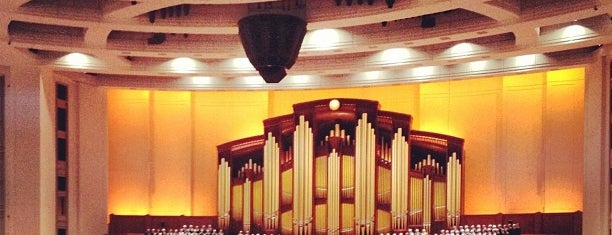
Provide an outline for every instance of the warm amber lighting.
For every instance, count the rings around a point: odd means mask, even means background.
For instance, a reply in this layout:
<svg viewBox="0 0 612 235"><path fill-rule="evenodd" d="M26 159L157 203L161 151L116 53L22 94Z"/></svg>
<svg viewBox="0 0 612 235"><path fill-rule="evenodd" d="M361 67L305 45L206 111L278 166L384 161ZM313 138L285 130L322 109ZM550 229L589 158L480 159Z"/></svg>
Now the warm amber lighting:
<svg viewBox="0 0 612 235"><path fill-rule="evenodd" d="M583 161L575 151L581 150L584 143L580 142L583 130L585 67L517 75L391 86L306 90L199 92L167 92L144 90L109 89L107 94L109 149L108 212L115 214L148 214L165 213L203 215L217 215L216 164L217 144L241 138L262 134L263 125L261 119L292 113L292 104L316 99L359 98L378 100L385 110L412 114L415 129L459 136L466 140L464 214L488 214L518 212L561 212L583 210ZM292 170L281 173L281 195L292 194ZM169 160L158 158L161 152L165 157L187 161L193 154L193 164L159 164ZM354 223L350 205L342 204L344 224ZM166 189L174 184L181 186L175 190L195 196L179 197L181 202L177 204L176 196ZM291 228L291 211L283 214L282 228ZM180 169L194 172L188 176L165 175ZM176 128L182 131L173 134L177 142L164 139ZM233 196L242 195L242 188L233 188ZM501 177L512 173L514 178ZM193 81L207 82L208 78ZM234 206L242 201L232 201ZM342 164L350 164L343 158Z"/></svg>

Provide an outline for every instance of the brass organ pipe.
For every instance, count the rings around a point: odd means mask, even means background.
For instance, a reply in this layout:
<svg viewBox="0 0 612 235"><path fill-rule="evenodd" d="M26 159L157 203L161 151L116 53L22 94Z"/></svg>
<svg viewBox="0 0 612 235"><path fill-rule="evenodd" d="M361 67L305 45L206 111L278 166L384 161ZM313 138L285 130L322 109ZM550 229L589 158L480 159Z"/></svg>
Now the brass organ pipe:
<svg viewBox="0 0 612 235"><path fill-rule="evenodd" d="M399 201L398 194L399 189L398 176L397 178L399 163L398 154L396 150L397 148L397 134L392 141L391 162L391 202L391 217L392 221L391 226L394 231L399 227L398 224L398 214L399 214L398 210L399 204L398 206Z"/></svg>
<svg viewBox="0 0 612 235"><path fill-rule="evenodd" d="M223 159L221 159L221 163L219 164L218 171L218 188L217 197L220 199L224 198L223 197L222 193L224 192L223 187L224 185L222 179L224 175L223 172ZM220 227L222 227L223 223L223 216L222 216L224 211L223 210L224 205L222 200L219 204L218 202L217 208L219 216L219 220L218 222Z"/></svg>
<svg viewBox="0 0 612 235"><path fill-rule="evenodd" d="M361 195L361 174L355 174L355 192L354 199L355 220L356 226L355 231L360 232L361 216L361 201L360 203ZM363 140L362 134L363 118L363 114L361 119L358 122L358 127L356 128L355 159L356 157L355 166L357 172L363 172L363 169L361 169L362 143L361 145L362 138Z"/></svg>
<svg viewBox="0 0 612 235"><path fill-rule="evenodd" d="M456 153L453 153L456 163L456 169L457 167L456 174L456 178L455 182L457 186L457 188L455 192L456 193L455 208L455 223L459 225L460 217L460 212L461 206L460 208L461 196L461 176L462 172L461 165L459 161L456 156Z"/></svg>
<svg viewBox="0 0 612 235"><path fill-rule="evenodd" d="M223 166L224 159L221 159L221 161L218 168L218 198L221 199L223 198L224 189L224 185L223 178L225 176L224 171L225 170ZM224 216L223 218L224 210L224 201L220 201L218 204L217 208L219 216L219 222L218 222L220 227L223 228L223 222Z"/></svg>
<svg viewBox="0 0 612 235"><path fill-rule="evenodd" d="M403 151L401 152L403 160L402 166L402 170L403 178L401 187L402 189L402 195L408 195L408 185L410 160L409 149L408 140L407 142L406 137L402 136L402 141ZM403 228L407 228L407 223L408 203L408 199L406 198L402 200L403 209L402 207L402 222ZM401 135L402 132L400 128L397 133Z"/></svg>
<svg viewBox="0 0 612 235"><path fill-rule="evenodd" d="M453 207L451 201L453 200L452 197L454 195L452 192L453 178L452 180L453 170L452 163L454 158L450 157L447 163L447 193L446 191L447 196L446 200L447 208L447 227L451 227L453 223L452 220Z"/></svg>
<svg viewBox="0 0 612 235"><path fill-rule="evenodd" d="M410 181L410 204L410 225L414 224L415 216L416 205L415 202L417 198L416 197L416 190L414 189L416 185L414 178L411 178Z"/></svg>
<svg viewBox="0 0 612 235"><path fill-rule="evenodd" d="M369 190L365 192L369 192L368 205L368 216L367 214L368 222L368 226L365 227L369 229L367 234L373 234L374 229L374 225L373 220L374 222L375 202L375 175L376 169L375 158L376 140L374 130L370 125L368 125L371 135L369 136L370 144L368 161L369 165L368 173L369 177L368 179L369 183Z"/></svg>
<svg viewBox="0 0 612 235"><path fill-rule="evenodd" d="M218 190L218 194L219 198L224 198L220 202L218 206L219 220L219 224L220 228L226 228L229 221L230 199L230 169L228 163L225 159L221 159L221 162L219 166L218 177L218 183L219 185Z"/></svg>
<svg viewBox="0 0 612 235"><path fill-rule="evenodd" d="M337 193L339 189L337 183L339 178L338 169L338 154L335 149L333 149L328 160L328 193L327 191L328 199L328 234L336 234L336 231L338 231L338 222L339 218L338 209L338 201L339 197L338 197Z"/></svg>
<svg viewBox="0 0 612 235"><path fill-rule="evenodd" d="M264 198L263 203L264 225L264 229L270 229L270 222L269 220L271 203L270 199L271 193L271 189L270 185L271 181L270 179L271 161L269 160L271 152L270 143L271 136L268 132L267 138L264 145L264 156L263 164L264 162L263 177L263 196Z"/></svg>
<svg viewBox="0 0 612 235"><path fill-rule="evenodd" d="M243 218L243 230L246 231L250 231L250 211L251 213L250 200L251 197L250 192L250 179L246 178L244 185L243 198L243 214L242 212Z"/></svg>
<svg viewBox="0 0 612 235"><path fill-rule="evenodd" d="M423 222L423 226L427 228L428 228L431 222L431 180L429 175L426 175L425 179L424 180L424 188L423 192L424 198L423 203L424 201L423 210L423 217L424 215Z"/></svg>
<svg viewBox="0 0 612 235"><path fill-rule="evenodd" d="M264 169L264 185L265 189L264 193L265 197L264 204L264 213L266 220L265 225L265 229L276 229L277 225L276 220L278 215L276 214L278 211L278 197L279 189L278 184L279 176L278 178L279 170L278 172L279 162L279 149L276 143L275 139L272 135L272 133L268 133L268 138L265 145L264 162L268 164Z"/></svg>
<svg viewBox="0 0 612 235"><path fill-rule="evenodd" d="M451 169L450 178L451 185L450 183L450 189L449 194L450 192L450 198L449 202L450 206L450 220L449 220L451 224L449 225L453 226L455 224L454 219L455 207L454 209L455 203L454 204L455 198L455 192L454 194L455 188L455 171L456 169L454 165L454 158L451 158L450 164Z"/></svg>
<svg viewBox="0 0 612 235"><path fill-rule="evenodd" d="M422 181L422 180L418 178L416 179L415 180L415 198L416 196L415 205L415 225L418 225L420 222L421 207L422 185L420 184Z"/></svg>
<svg viewBox="0 0 612 235"><path fill-rule="evenodd" d="M280 195L280 184L279 186L280 180L280 148L275 140L274 145L275 152L274 157L273 172L273 176L272 186L275 190L272 195L273 199L273 204L272 211L273 215L272 224L273 224L271 229L277 230L278 226L279 217Z"/></svg>
<svg viewBox="0 0 612 235"><path fill-rule="evenodd" d="M306 186L307 194L306 200L307 204L307 211L306 218L308 222L307 234L310 234L312 230L313 212L313 178L314 150L314 146L312 133L308 126L307 139L308 146L307 149L307 163L309 167L307 173L307 188Z"/></svg>
<svg viewBox="0 0 612 235"><path fill-rule="evenodd" d="M299 201L300 193L298 185L299 185L300 173L299 160L300 162L300 156L299 152L300 148L301 125L304 117L300 116L300 121L294 133L294 144L295 146L293 150L294 154L293 155L294 160L293 161L293 194L294 192L293 199L293 224L294 228L293 229L294 233L298 232L299 234L298 228L298 224L300 220L300 208Z"/></svg>
<svg viewBox="0 0 612 235"><path fill-rule="evenodd" d="M227 227L229 223L230 219L230 215L229 215L231 204L231 182L230 184L231 176L231 167L229 167L228 162L225 162L226 169L225 170L225 175L226 173L225 180L225 200L225 218L226 218L225 222L225 226Z"/></svg>

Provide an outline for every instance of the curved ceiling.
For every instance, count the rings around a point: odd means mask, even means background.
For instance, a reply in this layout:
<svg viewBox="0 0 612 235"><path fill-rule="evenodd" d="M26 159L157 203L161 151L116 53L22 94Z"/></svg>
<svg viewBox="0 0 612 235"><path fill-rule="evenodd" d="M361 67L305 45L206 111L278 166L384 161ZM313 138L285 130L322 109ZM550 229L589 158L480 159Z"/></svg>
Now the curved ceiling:
<svg viewBox="0 0 612 235"><path fill-rule="evenodd" d="M275 1L253 0L49 0L5 0L0 13L0 24L5 28L0 32L1 50L6 51L0 60L0 64L35 64L59 71L86 73L102 85L141 87L176 87L188 89L280 89L371 85L428 81L447 76L470 76L531 69L562 63L575 63L596 49L612 42L611 30L612 0L554 0L295 0ZM298 6L304 11L308 30L296 63L288 72L289 76L278 84L265 84L247 60L238 35L237 21L259 9L285 9Z"/></svg>

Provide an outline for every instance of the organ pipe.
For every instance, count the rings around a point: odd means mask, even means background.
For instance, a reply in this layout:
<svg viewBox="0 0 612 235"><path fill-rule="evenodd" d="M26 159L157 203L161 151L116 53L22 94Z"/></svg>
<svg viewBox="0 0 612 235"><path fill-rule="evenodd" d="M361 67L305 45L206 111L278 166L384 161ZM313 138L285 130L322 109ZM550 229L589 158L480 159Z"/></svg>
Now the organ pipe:
<svg viewBox="0 0 612 235"><path fill-rule="evenodd" d="M244 185L243 194L243 231L250 231L251 219L251 189L252 183L249 178L246 178Z"/></svg>
<svg viewBox="0 0 612 235"><path fill-rule="evenodd" d="M449 158L447 165L447 224L449 227L458 225L460 221L460 212L461 208L460 204L461 200L461 165L455 153L453 153Z"/></svg>
<svg viewBox="0 0 612 235"><path fill-rule="evenodd" d="M431 222L431 215L432 207L431 209L432 202L431 198L432 186L432 181L429 175L426 175L424 179L423 186L423 227L428 230L430 230Z"/></svg>
<svg viewBox="0 0 612 235"><path fill-rule="evenodd" d="M218 199L219 197L218 206L218 222L219 228L223 229L227 229L229 224L230 218L230 209L231 205L230 200L230 192L231 188L230 177L231 170L228 163L225 158L222 158L218 170Z"/></svg>
<svg viewBox="0 0 612 235"><path fill-rule="evenodd" d="M264 230L276 230L278 226L279 208L279 199L280 165L279 148L275 138L272 133L268 133L267 139L264 146L264 179L263 183L264 187Z"/></svg>
<svg viewBox="0 0 612 235"><path fill-rule="evenodd" d="M409 145L404 136L402 136L402 128L398 128L397 132L394 135L392 142L391 154L392 182L392 201L391 205L392 223L392 229L402 231L407 229L407 225L408 201L406 195L408 195L409 163Z"/></svg>
<svg viewBox="0 0 612 235"><path fill-rule="evenodd" d="M304 116L299 116L299 122L294 133L294 153L293 159L294 181L293 185L294 189L293 205L294 221L294 231L301 235L307 235L311 234L312 228L312 217L313 203L312 199L313 179L312 175L313 155L313 138L312 131L307 121L305 121Z"/></svg>
<svg viewBox="0 0 612 235"><path fill-rule="evenodd" d="M340 186L339 182L340 178L340 159L335 149L332 149L332 151L329 155L328 162L328 170L327 175L328 179L327 204L327 214L328 221L327 230L327 234L334 235L339 234L340 228Z"/></svg>
<svg viewBox="0 0 612 235"><path fill-rule="evenodd" d="M368 120L367 113L363 113L362 118L358 121L358 125L356 129L356 157L355 169L359 172L355 176L355 222L356 220L355 229L360 234L373 234L374 230L375 195L375 187L374 183L375 177L375 137L374 130Z"/></svg>

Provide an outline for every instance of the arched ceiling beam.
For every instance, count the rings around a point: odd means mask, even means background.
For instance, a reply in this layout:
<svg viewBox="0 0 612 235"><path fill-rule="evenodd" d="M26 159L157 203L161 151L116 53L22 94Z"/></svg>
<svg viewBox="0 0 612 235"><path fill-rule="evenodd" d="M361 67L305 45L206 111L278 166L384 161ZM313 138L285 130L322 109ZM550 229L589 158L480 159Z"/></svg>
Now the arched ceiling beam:
<svg viewBox="0 0 612 235"><path fill-rule="evenodd" d="M98 48L102 48L106 46L107 38L110 33L112 30L108 28L98 26L96 27L88 27L84 35L84 42L85 46Z"/></svg>
<svg viewBox="0 0 612 235"><path fill-rule="evenodd" d="M485 16L495 20L499 22L505 22L509 21L513 22L519 19L519 14L513 9L507 8L502 5L497 5L491 4L487 2L477 1L462 0L460 1L453 1L454 6L468 10Z"/></svg>
<svg viewBox="0 0 612 235"><path fill-rule="evenodd" d="M525 47L532 46L538 44L539 34L539 27L534 27L524 26L522 27L518 27L513 29L513 33L515 37L515 45L521 47Z"/></svg>
<svg viewBox="0 0 612 235"><path fill-rule="evenodd" d="M121 1L117 1L110 3L105 7L104 11L104 18L109 19L127 19L141 15L149 12L155 10L176 5L183 4L184 1L176 0L167 0L165 1L151 1L141 2L137 4L132 4L128 2Z"/></svg>
<svg viewBox="0 0 612 235"><path fill-rule="evenodd" d="M135 17L162 8L184 4L209 4L214 5L219 4L242 4L264 2L269 2L269 0L167 0L163 1L155 0L143 0L137 1L137 4L131 4L136 1L123 0L125 1L114 1L107 4L104 10L104 17L108 19L123 19Z"/></svg>
<svg viewBox="0 0 612 235"><path fill-rule="evenodd" d="M17 11L20 6L30 1L31 0L3 0L5 1L2 5L3 8L8 12L13 12Z"/></svg>

